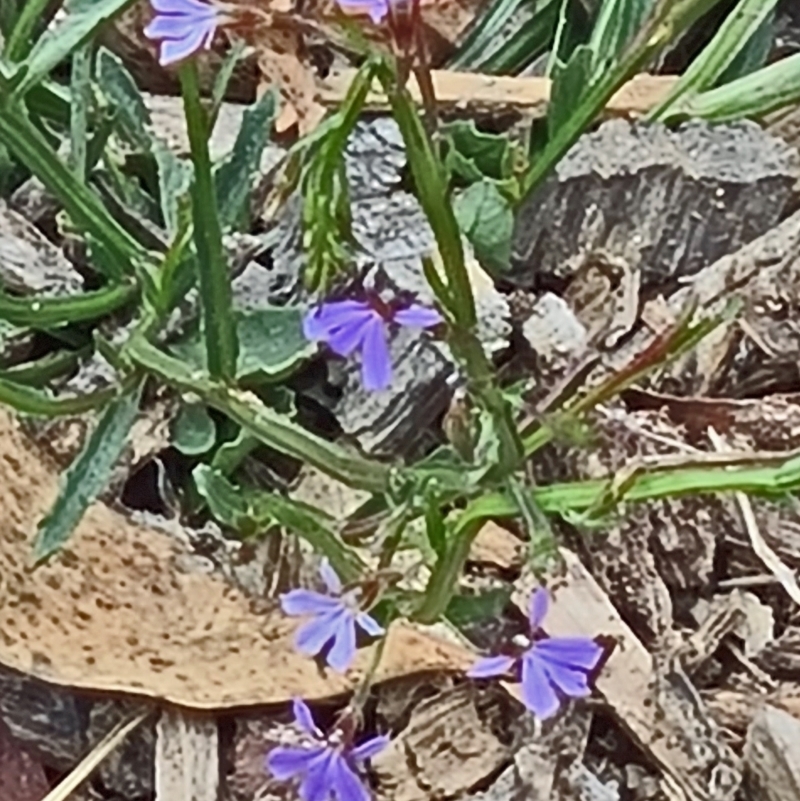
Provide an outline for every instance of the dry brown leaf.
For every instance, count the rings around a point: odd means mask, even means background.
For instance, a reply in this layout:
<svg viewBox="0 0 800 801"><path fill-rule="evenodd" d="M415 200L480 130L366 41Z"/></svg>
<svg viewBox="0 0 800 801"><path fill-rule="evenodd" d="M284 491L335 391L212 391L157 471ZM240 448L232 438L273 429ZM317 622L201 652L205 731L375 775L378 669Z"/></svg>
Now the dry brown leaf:
<svg viewBox="0 0 800 801"><path fill-rule="evenodd" d="M261 615L252 610L250 600L218 576L181 570L179 548L164 535L132 522L99 502L90 508L64 551L43 567L31 569L31 541L37 522L47 512L58 490L56 470L51 468L5 412L0 412L0 507L5 515L0 540L0 664L57 684L95 690L118 691L165 699L187 707L216 708L281 702L296 695L316 699L350 691L363 676L372 658L372 648L361 649L352 669L344 677L329 670L321 674L314 661L297 654L292 644L296 621L287 619L276 609ZM390 630L376 680L427 670L461 671L468 667L474 657L466 649L436 639L424 630L399 620Z"/></svg>
<svg viewBox="0 0 800 801"><path fill-rule="evenodd" d="M317 90L314 70L306 59L302 37L298 32L286 29L262 28L257 31L251 43L257 49L260 78L257 92L259 96L270 89L276 88L283 102L274 126L278 134L284 133L296 125L300 136L314 129L324 116L325 108L316 101Z"/></svg>

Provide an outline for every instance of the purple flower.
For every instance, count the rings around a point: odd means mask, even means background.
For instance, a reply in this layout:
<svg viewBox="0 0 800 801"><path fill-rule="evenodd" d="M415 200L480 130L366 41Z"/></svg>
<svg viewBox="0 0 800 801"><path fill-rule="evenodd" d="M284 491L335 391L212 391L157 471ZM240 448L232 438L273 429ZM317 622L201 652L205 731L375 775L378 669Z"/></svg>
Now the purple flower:
<svg viewBox="0 0 800 801"><path fill-rule="evenodd" d="M299 794L303 801L370 801L370 796L357 772L357 764L374 756L384 749L390 740L388 736L374 737L355 747L350 746L340 730L335 731L327 740L316 726L308 706L302 700L296 699L293 703L295 722L314 742L303 747L278 746L272 749L266 758L266 767L275 779L283 782L301 776Z"/></svg>
<svg viewBox="0 0 800 801"><path fill-rule="evenodd" d="M305 589L296 589L280 596L282 610L288 615L313 615L313 619L299 629L296 636L296 646L300 652L313 656L319 653L327 644L332 643L327 656L328 665L340 672L345 672L353 660L356 650L356 624L369 635L377 637L386 632L372 617L359 609L359 589L354 589L344 593L340 579L327 561L323 560L319 572L328 589L328 595Z"/></svg>
<svg viewBox="0 0 800 801"><path fill-rule="evenodd" d="M487 678L505 674L517 666L521 674L522 693L525 706L540 719L549 718L558 711L560 704L559 693L572 698L587 697L591 691L588 685L588 674L598 665L603 653L603 648L590 639L583 637L545 637L540 627L549 607L549 595L545 589L539 587L532 596L529 616L532 641L519 657L497 656L480 659L466 674L472 678Z"/></svg>
<svg viewBox="0 0 800 801"><path fill-rule="evenodd" d="M389 0L338 0L338 5L346 12L367 14L374 24L379 24L389 13Z"/></svg>
<svg viewBox="0 0 800 801"><path fill-rule="evenodd" d="M444 318L436 311L416 304L397 309L375 298L370 302L351 300L336 301L324 303L309 312L304 318L303 329L306 339L326 342L335 353L344 357L360 351L362 363L362 378L365 389L375 391L387 388L391 382L392 367L388 344L388 324L412 327L429 328L442 322Z"/></svg>
<svg viewBox="0 0 800 801"><path fill-rule="evenodd" d="M160 49L159 64L165 66L189 57L202 48L209 49L217 28L223 20L220 10L215 6L202 0L150 0L156 16L144 30L144 35L150 39L160 41Z"/></svg>

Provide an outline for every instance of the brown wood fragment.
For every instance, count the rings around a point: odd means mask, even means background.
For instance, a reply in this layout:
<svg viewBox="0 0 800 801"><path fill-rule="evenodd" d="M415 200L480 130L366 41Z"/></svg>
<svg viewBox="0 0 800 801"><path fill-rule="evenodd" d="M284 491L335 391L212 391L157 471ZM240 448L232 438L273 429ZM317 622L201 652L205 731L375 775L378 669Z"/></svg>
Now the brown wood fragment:
<svg viewBox="0 0 800 801"><path fill-rule="evenodd" d="M545 116L549 101L551 84L550 79L535 77L494 76L445 70L433 70L432 77L437 100L442 110L456 110L473 113L483 111L515 111L527 117L536 118ZM642 116L664 99L675 84L676 76L655 76L643 74L632 79L613 96L606 109L607 116L633 118ZM345 70L331 74L320 82L318 99L324 106L335 107L342 102L355 75L356 70ZM382 92L374 91L367 97L367 108L374 110L388 110L388 103ZM409 89L416 102L421 102L420 92L413 75L409 82Z"/></svg>

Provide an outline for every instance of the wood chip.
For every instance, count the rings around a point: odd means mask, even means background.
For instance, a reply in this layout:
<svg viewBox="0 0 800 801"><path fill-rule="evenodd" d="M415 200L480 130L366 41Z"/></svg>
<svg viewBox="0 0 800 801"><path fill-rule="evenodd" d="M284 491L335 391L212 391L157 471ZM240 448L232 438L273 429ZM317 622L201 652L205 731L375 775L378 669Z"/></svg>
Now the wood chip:
<svg viewBox="0 0 800 801"><path fill-rule="evenodd" d="M526 78L506 76L491 76L434 69L432 77L438 103L443 110L460 110L470 113L506 110L515 111L529 118L540 118L545 116L549 102L551 82L545 78ZM676 78L672 76L654 76L643 74L636 77L622 87L611 99L605 112L608 116L634 118L642 116L664 99L674 85ZM355 70L345 70L331 74L319 84L317 100L327 107L337 107L343 100L355 75ZM371 110L385 110L389 106L384 94L376 90L367 97L367 107ZM408 87L416 102L421 103L421 95L413 75Z"/></svg>
<svg viewBox="0 0 800 801"><path fill-rule="evenodd" d="M168 708L164 708L156 726L155 785L155 801L218 801L219 789L219 739L216 719L209 715L199 715Z"/></svg>

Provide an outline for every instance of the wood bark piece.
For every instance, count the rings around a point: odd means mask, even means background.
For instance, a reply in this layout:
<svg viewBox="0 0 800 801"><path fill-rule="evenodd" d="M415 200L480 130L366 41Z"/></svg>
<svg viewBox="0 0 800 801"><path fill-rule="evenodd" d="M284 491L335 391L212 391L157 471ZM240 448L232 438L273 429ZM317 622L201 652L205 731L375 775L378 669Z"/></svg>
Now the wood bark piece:
<svg viewBox="0 0 800 801"><path fill-rule="evenodd" d="M57 247L50 242L30 223L21 215L6 206L5 202L0 202L0 281L5 289L14 293L29 295L34 294L58 295L73 294L83 290L83 281L80 275Z"/></svg>
<svg viewBox="0 0 800 801"><path fill-rule="evenodd" d="M156 729L155 778L155 801L219 801L219 737L216 719L212 716L187 713L174 708L164 708L161 713Z"/></svg>
<svg viewBox="0 0 800 801"><path fill-rule="evenodd" d="M660 125L635 125L622 120L609 120L596 131L584 134L535 193L522 205L517 216L511 271L504 276L519 286L534 286L542 275L570 278L592 250L603 249L612 257L624 259L632 270L640 269L642 288L695 274L705 266L757 237L777 223L791 198L798 173L797 153L752 122L713 126L703 122L690 122L674 132Z"/></svg>
<svg viewBox="0 0 800 801"><path fill-rule="evenodd" d="M57 477L4 411L0 415L0 506L4 511L4 525L0 534L0 576L3 584L0 599L0 664L50 682L91 690L108 690L169 700L183 706L203 709L282 702L296 695L314 699L349 691L359 680L371 659L371 647L360 651L352 670L345 676L318 669L314 661L297 654L292 643L297 621L285 618L276 607L263 614L254 613L247 598L218 576L188 572L180 567L179 550L162 534L131 522L102 504L92 505L64 551L44 566L31 570L31 539L37 522L49 508L57 491ZM427 670L462 670L471 663L472 655L457 646L435 640L420 629L401 622L391 627L377 679Z"/></svg>
<svg viewBox="0 0 800 801"><path fill-rule="evenodd" d="M40 801L48 791L49 787L42 764L13 737L8 727L0 719L0 797L5 801Z"/></svg>
<svg viewBox="0 0 800 801"><path fill-rule="evenodd" d="M789 801L800 797L800 720L784 711L766 704L758 713L749 727L745 748L745 759L747 767L747 785L752 797L764 801Z"/></svg>
<svg viewBox="0 0 800 801"><path fill-rule="evenodd" d="M616 645L595 683L620 725L655 762L665 775L665 788L676 801L719 801L733 799L741 780L737 758L723 740L713 721L707 715L700 699L678 665L659 665L619 616L608 598L573 553L561 549L567 573L552 586L555 599L544 625L550 635L608 636L615 639ZM522 578L518 583L514 601L526 613L533 581Z"/></svg>
<svg viewBox="0 0 800 801"><path fill-rule="evenodd" d="M445 70L432 70L432 78L438 106L443 111L454 111L471 115L489 112L497 115L510 110L530 119L545 117L552 85L550 79L538 77L497 76ZM642 74L629 81L613 96L605 110L606 116L621 117L638 117L644 115L664 99L675 84L675 76L657 76ZM335 72L319 82L319 100L326 106L337 107L345 98L356 72L352 69ZM370 110L389 110L387 98L377 87L367 96L366 107ZM407 87L415 101L421 104L422 100L416 80L412 74Z"/></svg>

